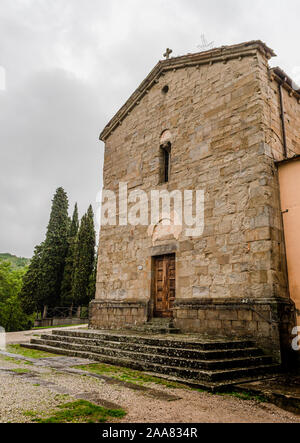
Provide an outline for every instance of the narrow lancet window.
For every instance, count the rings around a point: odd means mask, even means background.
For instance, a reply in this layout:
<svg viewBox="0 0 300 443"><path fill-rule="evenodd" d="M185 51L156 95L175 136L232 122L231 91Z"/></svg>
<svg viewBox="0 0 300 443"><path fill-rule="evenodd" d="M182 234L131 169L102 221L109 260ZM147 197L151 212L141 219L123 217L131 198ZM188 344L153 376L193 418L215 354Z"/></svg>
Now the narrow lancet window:
<svg viewBox="0 0 300 443"><path fill-rule="evenodd" d="M170 169L171 149L171 143L169 142L160 146L161 152L161 182L165 183L169 182L170 176Z"/></svg>

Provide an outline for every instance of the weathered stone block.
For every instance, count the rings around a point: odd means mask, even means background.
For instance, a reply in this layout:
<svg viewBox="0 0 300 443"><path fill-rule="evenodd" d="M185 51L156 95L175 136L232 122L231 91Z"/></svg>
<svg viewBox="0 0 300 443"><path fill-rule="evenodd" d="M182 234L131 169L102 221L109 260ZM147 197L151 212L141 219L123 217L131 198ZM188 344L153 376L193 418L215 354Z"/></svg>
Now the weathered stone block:
<svg viewBox="0 0 300 443"><path fill-rule="evenodd" d="M238 310L238 320L245 320L251 322L253 317L253 314L251 310Z"/></svg>
<svg viewBox="0 0 300 443"><path fill-rule="evenodd" d="M270 324L266 322L260 321L258 321L258 332L263 334L264 335L269 335L270 329Z"/></svg>
<svg viewBox="0 0 300 443"><path fill-rule="evenodd" d="M207 310L206 315L206 319L209 320L216 320L220 318L220 314L219 311L215 310Z"/></svg>
<svg viewBox="0 0 300 443"><path fill-rule="evenodd" d="M187 318L191 319L191 318L195 319L198 318L198 311L193 309L194 310L191 310L187 311Z"/></svg>
<svg viewBox="0 0 300 443"><path fill-rule="evenodd" d="M271 238L271 234L270 227L264 227L262 228L257 228L246 232L246 235L245 240L249 242L263 240L270 240Z"/></svg>
<svg viewBox="0 0 300 443"><path fill-rule="evenodd" d="M248 327L249 331L253 331L254 332L258 330L258 322L256 321L249 321Z"/></svg>
<svg viewBox="0 0 300 443"><path fill-rule="evenodd" d="M235 310L231 310L231 309L227 311L225 310L220 311L219 315L219 319L222 320L228 320L232 321L233 320L237 320L238 316L237 311Z"/></svg>
<svg viewBox="0 0 300 443"><path fill-rule="evenodd" d="M176 313L176 317L180 319L184 319L187 318L187 311L185 310L177 310Z"/></svg>
<svg viewBox="0 0 300 443"><path fill-rule="evenodd" d="M198 318L201 320L205 320L206 318L206 312L207 311L198 309Z"/></svg>
<svg viewBox="0 0 300 443"><path fill-rule="evenodd" d="M208 320L208 325L209 329L213 330L217 331L216 330L221 332L222 328L222 322L219 320Z"/></svg>
<svg viewBox="0 0 300 443"><path fill-rule="evenodd" d="M220 257L218 257L218 263L221 265L228 264L230 261L230 256L228 255L224 255Z"/></svg>
<svg viewBox="0 0 300 443"><path fill-rule="evenodd" d="M232 322L229 320L223 320L221 321L222 331L223 329L226 333L226 334L230 335L230 334L232 330Z"/></svg>
<svg viewBox="0 0 300 443"><path fill-rule="evenodd" d="M232 321L232 328L235 330L240 330L238 329L245 330L246 328L246 322L242 321Z"/></svg>

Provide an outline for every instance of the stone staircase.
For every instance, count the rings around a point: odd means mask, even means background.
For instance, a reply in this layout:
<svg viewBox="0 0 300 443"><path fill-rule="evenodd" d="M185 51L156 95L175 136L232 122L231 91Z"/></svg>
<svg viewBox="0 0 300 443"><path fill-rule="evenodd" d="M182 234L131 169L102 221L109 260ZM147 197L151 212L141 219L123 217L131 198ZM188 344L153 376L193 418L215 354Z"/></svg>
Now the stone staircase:
<svg viewBox="0 0 300 443"><path fill-rule="evenodd" d="M272 376L280 371L280 366L274 363L271 356L266 355L249 340L211 340L190 335L147 335L139 334L135 331L122 332L83 330L53 330L51 334L46 334L31 340L31 344L21 345L27 348L42 350L52 353L84 358L88 358L92 360L149 372L169 379L212 390L220 390L232 385Z"/></svg>
<svg viewBox="0 0 300 443"><path fill-rule="evenodd" d="M180 329L174 327L173 320L174 319L168 318L153 318L152 320L148 322L143 325L130 327L126 328L129 330L132 330L139 333L146 334L156 335L169 334L178 334L180 333Z"/></svg>

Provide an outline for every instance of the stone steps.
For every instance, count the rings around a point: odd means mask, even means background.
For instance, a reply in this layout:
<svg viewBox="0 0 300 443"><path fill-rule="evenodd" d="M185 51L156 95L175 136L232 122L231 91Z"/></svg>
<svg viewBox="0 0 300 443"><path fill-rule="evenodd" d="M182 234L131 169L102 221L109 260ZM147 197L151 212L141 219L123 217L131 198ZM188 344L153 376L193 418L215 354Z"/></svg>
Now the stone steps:
<svg viewBox="0 0 300 443"><path fill-rule="evenodd" d="M254 357L264 355L257 347L251 347L231 349L215 350L202 350L194 349L176 348L164 346L156 346L138 343L122 342L122 349L129 351L139 351L142 345L144 352L148 353L165 355L170 356L187 358L205 360L209 360L244 357ZM72 337L64 336L62 340L66 343L69 343L87 345L92 345L100 347L107 347L109 342L109 348L120 349L120 342L116 341L110 341L99 339L92 339L77 337ZM40 337L44 340L61 341L62 337L48 334L45 334Z"/></svg>
<svg viewBox="0 0 300 443"><path fill-rule="evenodd" d="M167 337L139 336L135 334L130 334L107 332L58 330L43 335L39 338L33 338L30 344L23 344L24 347L41 350L54 353L83 358L87 358L105 363L128 367L175 378L213 389L217 386L228 386L246 380L253 380L279 370L279 366L273 363L271 357L265 355L248 340L202 340L189 336Z"/></svg>
<svg viewBox="0 0 300 443"><path fill-rule="evenodd" d="M141 360L169 366L187 367L201 369L236 368L252 366L258 364L272 364L272 358L268 356L263 355L252 357L244 357L209 360L205 360L186 358L179 356L171 356L161 353L146 353L146 349L141 345L138 355ZM113 356L117 355L123 358L130 359L135 359L137 355L137 351L128 351L119 345L119 349L110 347L111 343L107 343L106 346L102 346L91 344L85 344L85 345L61 341L47 339L43 338L44 339L31 339L32 344L39 344L51 347L58 347L62 349L68 349L77 351L81 351L84 345L84 350L93 353L102 355Z"/></svg>
<svg viewBox="0 0 300 443"><path fill-rule="evenodd" d="M176 328L169 327L169 328L154 325L152 326L145 327L141 326L136 326L133 328L128 328L129 330L131 329L139 333L147 333L156 335L169 334L178 334L180 333L180 329Z"/></svg>
<svg viewBox="0 0 300 443"><path fill-rule="evenodd" d="M126 329L131 330L138 333L145 333L155 335L174 334L178 334L180 333L180 329L174 327L173 320L174 319L158 318L154 318L149 322L148 322L143 325L130 327L126 328Z"/></svg>
<svg viewBox="0 0 300 443"><path fill-rule="evenodd" d="M235 381L231 378L248 378L261 375L263 375L268 371L273 370L276 365L256 366L245 368L226 370L216 370L210 371L206 370L198 370L190 368L183 368L172 366L161 365L136 359L134 360L123 358L92 353L87 351L78 351L54 347L38 344L25 344L21 346L33 349L41 350L47 352L83 358L87 358L109 364L133 368L134 369L145 371L150 371L159 374L161 373L187 380L202 382L212 382L221 381L226 382L227 385L235 384Z"/></svg>
<svg viewBox="0 0 300 443"><path fill-rule="evenodd" d="M174 337L161 338L146 335L128 334L110 331L100 331L96 332L92 330L52 330L52 336L60 336L78 338L97 339L95 340L113 341L121 343L129 343L146 344L152 346L167 347L171 347L179 349L208 350L230 350L242 348L245 349L249 347L253 347L253 341L249 340L227 340L217 339L213 340L196 338L187 334Z"/></svg>

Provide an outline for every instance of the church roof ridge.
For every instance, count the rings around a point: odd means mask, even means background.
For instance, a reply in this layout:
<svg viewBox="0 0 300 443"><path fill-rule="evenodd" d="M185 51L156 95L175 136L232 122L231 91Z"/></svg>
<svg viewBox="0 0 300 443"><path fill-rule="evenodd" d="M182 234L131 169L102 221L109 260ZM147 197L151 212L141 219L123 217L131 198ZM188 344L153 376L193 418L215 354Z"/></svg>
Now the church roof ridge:
<svg viewBox="0 0 300 443"><path fill-rule="evenodd" d="M157 82L161 75L170 70L174 70L191 66L207 64L217 62L225 62L239 57L255 55L258 50L268 59L276 56L275 52L259 39L232 45L223 46L195 53L188 54L181 56L168 58L164 60L160 60L154 67L148 75L120 109L116 113L102 131L100 135L100 140L105 141L114 129L121 124L124 119L148 92L151 87Z"/></svg>

